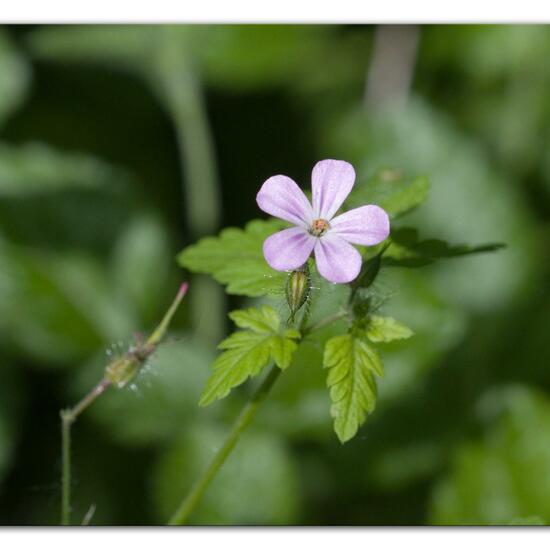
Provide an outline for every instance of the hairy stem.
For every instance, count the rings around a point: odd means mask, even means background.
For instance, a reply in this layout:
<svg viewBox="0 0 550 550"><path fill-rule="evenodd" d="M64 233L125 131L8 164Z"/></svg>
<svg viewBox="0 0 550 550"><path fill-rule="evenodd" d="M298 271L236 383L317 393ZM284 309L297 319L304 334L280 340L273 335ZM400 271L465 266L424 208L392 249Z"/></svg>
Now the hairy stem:
<svg viewBox="0 0 550 550"><path fill-rule="evenodd" d="M302 331L302 335L306 336L327 326L339 320L344 318L348 315L348 311L342 311L335 314L324 318L319 321L311 326L307 327Z"/></svg>
<svg viewBox="0 0 550 550"><path fill-rule="evenodd" d="M217 452L203 476L195 483L190 492L180 505L169 521L169 525L183 525L200 500L210 483L214 478L238 442L240 436L254 418L259 407L266 397L282 371L277 366L273 365L267 376L240 413L232 429L221 448Z"/></svg>
<svg viewBox="0 0 550 550"><path fill-rule="evenodd" d="M240 436L252 421L256 414L258 409L267 396L282 371L274 364L263 382L245 405L222 446L214 456L206 471L196 482L170 519L168 525L184 525L204 494L209 485L215 477L236 445ZM326 318L309 327L301 328L302 335L306 336L344 317L346 313L342 312Z"/></svg>
<svg viewBox="0 0 550 550"><path fill-rule="evenodd" d="M62 470L61 482L62 486L61 511L61 525L70 525L71 513L71 427L81 413L87 409L90 405L112 385L123 387L135 374L139 368L154 351L163 338L176 311L188 290L188 285L185 281L180 286L178 293L158 325L148 338L144 345L139 345L138 349L127 352L124 357L125 361L114 360L107 366L104 378L81 400L72 408L60 410L61 422ZM85 516L90 520L93 512Z"/></svg>
<svg viewBox="0 0 550 550"><path fill-rule="evenodd" d="M62 492L61 515L61 524L65 526L70 525L71 505L71 427L79 415L95 401L111 384L108 380L103 379L78 403L72 408L62 410L60 413L61 418L62 462Z"/></svg>

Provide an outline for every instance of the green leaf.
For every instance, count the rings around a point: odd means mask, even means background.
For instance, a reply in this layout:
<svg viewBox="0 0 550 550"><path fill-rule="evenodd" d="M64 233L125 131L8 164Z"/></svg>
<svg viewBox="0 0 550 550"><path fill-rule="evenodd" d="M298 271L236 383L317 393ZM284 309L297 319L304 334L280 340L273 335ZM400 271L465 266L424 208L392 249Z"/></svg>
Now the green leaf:
<svg viewBox="0 0 550 550"><path fill-rule="evenodd" d="M367 337L374 343L383 342L390 342L394 340L406 339L412 336L413 332L403 324L390 317L386 317L375 315L370 316L366 332Z"/></svg>
<svg viewBox="0 0 550 550"><path fill-rule="evenodd" d="M523 386L510 386L491 390L482 397L476 408L487 428L473 440L464 442L456 448L449 464L448 472L435 487L431 501L430 523L449 525L505 525L515 518L538 519L546 523L550 523L550 503L548 496L550 489L550 401L546 394Z"/></svg>
<svg viewBox="0 0 550 550"><path fill-rule="evenodd" d="M14 51L5 33L0 29L0 125L4 119L20 105L26 94L30 80L30 70L25 60Z"/></svg>
<svg viewBox="0 0 550 550"><path fill-rule="evenodd" d="M346 202L349 207L353 208L368 204L375 204L383 208L393 218L403 215L422 204L428 196L430 185L428 178L421 176L406 179L400 171L390 169L379 170L367 183L356 185Z"/></svg>
<svg viewBox="0 0 550 550"><path fill-rule="evenodd" d="M54 192L66 189L94 189L128 183L128 176L125 172L89 155L59 152L43 144L33 143L16 147L4 145L0 145L0 198L15 197Z"/></svg>
<svg viewBox="0 0 550 550"><path fill-rule="evenodd" d="M540 263L537 257L530 252L539 240L532 212L518 189L518 184L509 171L495 170L495 164L486 153L479 150L478 141L443 113L418 98L412 98L406 110L387 110L378 112L354 110L337 125L333 120L324 131L326 147L352 161L360 173L361 166L397 166L406 173L415 174L424 173L429 175L433 185L428 198L417 212L411 214L415 226L426 233L451 242L505 242L508 248L505 253L488 255L481 261L464 261L459 264L442 263L432 272L436 283L449 299L472 311L491 311L499 304L513 303L530 287L533 275ZM513 143L517 143L517 132L510 134Z"/></svg>
<svg viewBox="0 0 550 550"><path fill-rule="evenodd" d="M370 346L358 332L332 338L325 344L324 359L324 367L330 369L327 378L327 384L330 389L330 395L332 403L331 413L334 418L334 430L342 443L352 439L366 419L367 415L373 411L376 403L377 389L374 375L383 376L383 367L379 356L375 349Z"/></svg>
<svg viewBox="0 0 550 550"><path fill-rule="evenodd" d="M229 314L230 319L240 328L252 330L259 333L266 332L276 332L279 330L280 322L280 317L274 309L267 307L263 307L261 310L250 308L246 310L238 310L234 311Z"/></svg>
<svg viewBox="0 0 550 550"><path fill-rule="evenodd" d="M178 46L180 56L189 56L206 80L216 85L238 90L278 85L285 81L296 79L314 60L331 31L330 27L274 25L180 25L174 26L144 25L89 25L65 27L42 27L30 33L29 45L32 52L40 57L57 61L86 62L100 63L140 73L155 72L154 60L168 40ZM292 55L299 49L300 55Z"/></svg>
<svg viewBox="0 0 550 550"><path fill-rule="evenodd" d="M254 220L248 223L244 229L234 228L228 228L223 230L218 237L207 237L188 247L179 254L178 261L180 265L194 272L210 274L219 282L227 286L226 293L256 297L279 291L284 285L286 274L270 268L263 255L262 246L265 239L275 232L283 228L284 224L276 220Z"/></svg>
<svg viewBox="0 0 550 550"><path fill-rule="evenodd" d="M296 341L300 338L300 333L292 329L280 330L280 318L274 309L268 306L264 306L259 310L253 308L233 312L229 315L239 327L247 329L235 332L219 344L219 348L225 351L217 358L212 367L213 372L208 381L204 390L199 404L204 407L213 401L225 397L232 388L241 384L250 377L257 376L272 360L280 369L286 369L290 364L294 353L298 345Z"/></svg>
<svg viewBox="0 0 550 550"><path fill-rule="evenodd" d="M277 85L300 78L308 64L312 63L320 53L320 48L331 30L327 27L317 26L283 25L252 25L211 26L198 27L193 36L194 47L198 61L205 76L209 81L226 89L251 89ZM298 50L301 55L294 55Z"/></svg>
<svg viewBox="0 0 550 550"><path fill-rule="evenodd" d="M383 264L387 266L404 267L420 267L431 264L438 259L454 258L468 255L498 251L506 246L501 243L489 243L477 246L463 245L451 245L442 240L434 239L420 240L416 229L410 228L401 228L392 232L391 239L391 244L383 257Z"/></svg>
<svg viewBox="0 0 550 550"><path fill-rule="evenodd" d="M130 25L77 25L68 27L40 27L29 34L28 41L29 48L34 55L45 59L65 62L94 63L102 63L124 69L139 72L150 67L151 55L154 51L158 41L159 29L151 25L134 26Z"/></svg>
<svg viewBox="0 0 550 550"><path fill-rule="evenodd" d="M170 279L170 269L172 265L172 253L166 229L158 218L147 215L137 215L126 224L122 233L117 240L112 254L111 269L114 285L118 294L123 297L128 306L136 309L136 317L140 318L145 324L149 323L154 324L161 313L160 308L170 297L166 295L166 289L175 288Z"/></svg>
<svg viewBox="0 0 550 550"><path fill-rule="evenodd" d="M0 295L0 308L3 313L0 319L0 330L7 341L30 356L40 358L40 365L63 366L72 366L88 354L95 351L106 342L125 337L136 328L135 319L125 306L124 302L112 291L107 273L94 257L80 253L46 253L0 242L0 256L4 263L0 281L5 290Z"/></svg>

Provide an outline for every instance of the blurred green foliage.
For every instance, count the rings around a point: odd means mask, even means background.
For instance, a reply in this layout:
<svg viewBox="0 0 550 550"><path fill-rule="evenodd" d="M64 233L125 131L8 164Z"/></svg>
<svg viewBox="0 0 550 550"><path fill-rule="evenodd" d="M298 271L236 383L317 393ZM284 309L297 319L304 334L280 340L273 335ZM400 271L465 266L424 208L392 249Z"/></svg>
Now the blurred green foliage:
<svg viewBox="0 0 550 550"><path fill-rule="evenodd" d="M395 209L406 214L393 227L417 229L421 242L435 238L454 244L505 243L498 253L446 259L415 270L386 265L374 285L381 315L390 314L414 331L413 338L380 345L385 372L376 409L354 440L342 446L332 432L322 355L325 342L338 334L336 326L324 329L319 340L303 343L246 436L194 514L192 522L222 524L537 524L550 522L548 454L550 359L547 339L550 316L549 272L550 165L548 154L550 108L549 28L544 26L432 26L420 28L412 84L403 103L365 104L369 63L384 52L374 48L374 35L383 28L366 26L138 26L4 27L0 32L0 523L51 525L59 520L59 409L75 401L96 382L108 357L130 343L135 332L151 330L185 274L175 261L178 251L195 241L189 211L210 215L212 210L200 202L200 187L190 194L174 116L203 102L216 152L224 226L241 227L259 215L254 198L262 182L275 173L287 174L308 189L311 166L321 158L342 158L354 163L358 176L357 200L385 200L373 182L381 175L404 175L405 190ZM164 522L178 500L208 462L251 389L248 384L205 410L197 405L216 352L199 337L202 325L227 314L218 301L202 292L198 318L181 308L169 339L137 379L134 387L104 395L75 425L74 459L75 522L95 503L97 508L92 524L154 524ZM334 311L343 291L316 278L312 300L312 321ZM423 187L425 179L407 180L409 174L423 174L432 183L425 203L416 210L406 194L407 185ZM248 290L229 298L231 310L259 303ZM273 292L266 301L282 314L282 293ZM191 75L195 86L179 92L180 78Z"/></svg>

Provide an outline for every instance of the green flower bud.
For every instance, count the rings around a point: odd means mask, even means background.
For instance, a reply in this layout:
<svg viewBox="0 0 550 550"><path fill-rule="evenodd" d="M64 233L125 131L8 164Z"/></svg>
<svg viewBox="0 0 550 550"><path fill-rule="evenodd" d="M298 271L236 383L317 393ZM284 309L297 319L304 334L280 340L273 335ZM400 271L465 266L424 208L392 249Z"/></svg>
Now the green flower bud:
<svg viewBox="0 0 550 550"><path fill-rule="evenodd" d="M105 374L105 378L114 386L118 388L123 388L131 381L155 350L156 346L144 344L139 344L133 347L120 357L114 360L106 367Z"/></svg>
<svg viewBox="0 0 550 550"><path fill-rule="evenodd" d="M310 295L311 291L311 280L309 268L306 262L300 269L293 271L288 275L286 287L286 299L291 313L289 321L293 322L296 314L305 303Z"/></svg>
<svg viewBox="0 0 550 550"><path fill-rule="evenodd" d="M146 342L141 342L141 339L124 354L110 362L105 371L105 377L115 388L123 388L131 381L140 369L154 352L164 337L171 321L179 305L186 294L188 289L188 285L185 281L180 287L179 292L158 326L149 337Z"/></svg>

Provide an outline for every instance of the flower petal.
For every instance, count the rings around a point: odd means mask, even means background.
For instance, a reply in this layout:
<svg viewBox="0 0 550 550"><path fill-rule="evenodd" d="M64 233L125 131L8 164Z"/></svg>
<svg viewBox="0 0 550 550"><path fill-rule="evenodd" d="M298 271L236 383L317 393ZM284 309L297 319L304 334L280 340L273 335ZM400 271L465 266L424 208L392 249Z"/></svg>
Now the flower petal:
<svg viewBox="0 0 550 550"><path fill-rule="evenodd" d="M390 224L388 215L383 209L375 205L367 205L349 211L342 214L331 220L330 224L331 226L330 232L336 234L351 243L368 246L373 246L383 241L388 237L390 230Z"/></svg>
<svg viewBox="0 0 550 550"><path fill-rule="evenodd" d="M329 233L319 239L315 245L315 256L317 268L320 274L326 279L334 283L347 283L355 279L358 275L361 269L362 259L358 251L344 239L337 235Z"/></svg>
<svg viewBox="0 0 550 550"><path fill-rule="evenodd" d="M313 169L312 174L312 199L314 216L329 221L335 214L349 194L354 184L355 178L355 171L351 164L345 161L328 159L318 162Z"/></svg>
<svg viewBox="0 0 550 550"><path fill-rule="evenodd" d="M265 212L274 216L302 227L309 227L313 220L313 215L311 206L307 198L303 192L291 178L281 175L276 175L265 181L257 195L256 200L259 207Z"/></svg>
<svg viewBox="0 0 550 550"><path fill-rule="evenodd" d="M316 239L300 227L292 227L278 232L272 235L265 240L263 246L263 250L264 256L268 264L274 269L280 271L294 270L300 267L306 262L314 247Z"/></svg>

